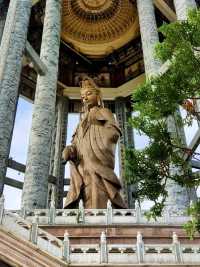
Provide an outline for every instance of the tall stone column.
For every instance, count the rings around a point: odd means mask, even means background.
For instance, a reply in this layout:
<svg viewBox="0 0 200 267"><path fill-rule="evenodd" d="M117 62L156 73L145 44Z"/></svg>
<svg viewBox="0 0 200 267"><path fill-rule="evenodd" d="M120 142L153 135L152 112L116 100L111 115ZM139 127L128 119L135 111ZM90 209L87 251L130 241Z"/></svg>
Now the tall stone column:
<svg viewBox="0 0 200 267"><path fill-rule="evenodd" d="M8 9L8 1L2 0L0 0L0 43L1 45L1 41L3 33L5 23Z"/></svg>
<svg viewBox="0 0 200 267"><path fill-rule="evenodd" d="M27 31L29 22L31 7L31 0L16 0L10 2L0 48L0 196L3 191L4 180L6 173L7 161L9 154L15 115L18 96L18 90L22 65L22 57L25 47L27 36Z"/></svg>
<svg viewBox="0 0 200 267"><path fill-rule="evenodd" d="M168 193L168 197L167 197L165 205L168 210L176 211L181 210L185 210L189 205L191 200L196 200L196 194L195 190L180 186L175 182L169 179L166 185L166 189ZM179 126L177 122L180 120L181 115L179 110L177 110L173 116L169 116L167 121L168 125L168 130L171 136L175 138L179 138L180 142L181 142L183 147L187 147L186 140L184 130L184 128ZM181 171L181 169L176 167L176 166L171 165L170 167L170 171L171 175L175 175L177 173L179 174Z"/></svg>
<svg viewBox="0 0 200 267"><path fill-rule="evenodd" d="M197 7L195 0L174 0L175 10L176 8L177 19L180 20L185 20L187 19L187 15L188 9L195 8Z"/></svg>
<svg viewBox="0 0 200 267"><path fill-rule="evenodd" d="M22 205L25 209L40 208L46 208L48 189L48 181L50 160L51 148L51 137L54 119L56 96L57 82L58 62L59 54L61 19L61 0L47 0L44 21L42 41L40 58L47 67L47 73L43 76L38 76L32 121L32 125L30 135L28 152L24 184L22 196Z"/></svg>
<svg viewBox="0 0 200 267"><path fill-rule="evenodd" d="M138 13L139 17L140 29L142 40L143 51L146 75L148 79L153 75L159 74L159 69L161 65L159 61L155 59L155 54L154 49L156 44L159 40L158 35L157 28L154 11L153 2L152 0L137 0ZM174 210L185 209L189 204L189 195L186 188L180 186L173 181L169 181L167 185L168 194L168 198L166 204L167 208L171 209L172 207ZM168 119L168 129L171 134L177 134L176 123L173 116ZM175 172L180 171L171 166L171 173ZM179 128L179 132L182 136L182 130L181 132ZM178 0L176 2L182 2L184 1Z"/></svg>
<svg viewBox="0 0 200 267"><path fill-rule="evenodd" d="M133 131L132 127L128 125L128 120L131 116L131 111L127 111L126 105L126 101L127 100L122 97L121 98L117 98L115 101L115 111L118 123L120 128L122 132L122 136L120 137L119 144L119 162L120 178L122 185L124 198L125 198L129 208L134 208L135 201L134 197L134 193L135 185L131 185L127 186L126 184L125 177L125 166L124 168L125 160L124 156L125 151L125 147L134 147L134 142Z"/></svg>
<svg viewBox="0 0 200 267"><path fill-rule="evenodd" d="M62 152L66 145L67 131L68 118L69 102L67 98L63 97L58 97L57 99L56 110L56 114L55 133L53 137L52 143L51 158L52 159L50 165L50 174L57 178L57 186L55 193L56 207L59 208L63 208L64 183L65 167L62 163Z"/></svg>
<svg viewBox="0 0 200 267"><path fill-rule="evenodd" d="M155 58L155 46L159 41L158 33L157 28L154 10L153 1L154 0L137 0L137 5L139 20L142 43L144 61L145 69L146 76L149 78L150 76L154 75L158 72L161 65L160 61Z"/></svg>
<svg viewBox="0 0 200 267"><path fill-rule="evenodd" d="M133 128L129 125L129 118L133 117L132 116L132 110L128 109L127 111L126 109L126 117L125 128L126 142L127 140L126 146L132 148L134 148L135 147L134 136ZM128 185L127 188L127 193L128 207L131 208L135 208L135 193L137 185Z"/></svg>

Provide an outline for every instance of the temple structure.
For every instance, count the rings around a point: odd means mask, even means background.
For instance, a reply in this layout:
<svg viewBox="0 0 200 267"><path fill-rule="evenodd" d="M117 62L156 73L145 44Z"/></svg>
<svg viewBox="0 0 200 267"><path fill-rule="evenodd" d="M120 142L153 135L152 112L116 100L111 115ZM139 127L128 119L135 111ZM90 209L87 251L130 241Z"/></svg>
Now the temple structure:
<svg viewBox="0 0 200 267"><path fill-rule="evenodd" d="M198 8L199 1L189 0L45 0L0 0L0 168L0 236L2 241L0 245L0 266L7 266L75 266L96 266L110 264L109 266L121 266L142 264L166 266L170 265L199 266L200 262L199 236L193 241L188 241L180 225L188 219L184 212L189 205L186 189L174 183L168 185L169 195L165 212L160 222L147 222L141 209L135 204L134 193L135 185L127 186L124 181L124 146L134 147L133 129L129 126L128 121L132 114L131 95L133 90L146 79L164 71L165 67L154 57L154 48L156 43L164 38L158 34L158 27L164 23L186 19L188 8ZM69 113L77 113L81 111L79 84L85 75L98 79L99 85L102 89L105 106L115 113L122 132L119 144L120 178L124 194L129 210L113 210L109 202L106 210L84 210L81 201L77 210L63 210L63 198L68 194L64 190L64 185L69 185L69 179L64 176L64 167L61 162L61 155L66 142ZM9 158L10 147L15 119L17 103L20 95L34 103L32 122L26 166ZM9 185L23 190L21 210L15 212L5 211L3 193L4 185ZM25 173L24 183L16 181L6 176L7 166ZM190 145L193 151L200 139L199 131ZM190 161L193 167L200 168L198 162ZM181 243L176 234L180 235Z"/></svg>

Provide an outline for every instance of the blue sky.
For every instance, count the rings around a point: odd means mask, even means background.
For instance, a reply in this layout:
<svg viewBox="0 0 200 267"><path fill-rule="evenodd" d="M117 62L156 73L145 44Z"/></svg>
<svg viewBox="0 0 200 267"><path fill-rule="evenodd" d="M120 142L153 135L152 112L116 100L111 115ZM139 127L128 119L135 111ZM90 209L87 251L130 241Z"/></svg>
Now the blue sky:
<svg viewBox="0 0 200 267"><path fill-rule="evenodd" d="M18 162L26 164L27 151L28 149L29 134L31 126L33 104L24 99L20 97L18 103L17 111L12 141L11 146L10 157L11 157ZM6 209L19 209L20 207L21 194L21 190L16 189L9 186L5 186L4 192L5 200L5 205ZM71 138L72 135L79 120L79 114L69 114L68 122L67 137L67 144L70 144ZM143 149L148 142L148 139L144 136L139 135L136 131L134 131L135 145L137 149ZM195 121L192 126L185 128L187 143L189 143L195 134L197 128L197 124ZM7 176L18 180L23 182L24 174L15 171L8 168L7 172ZM119 174L118 153L116 153L116 163L115 170L118 176ZM66 167L65 177L70 177L68 165ZM145 206L149 206L149 202L145 202ZM184 117L186 112L182 111Z"/></svg>

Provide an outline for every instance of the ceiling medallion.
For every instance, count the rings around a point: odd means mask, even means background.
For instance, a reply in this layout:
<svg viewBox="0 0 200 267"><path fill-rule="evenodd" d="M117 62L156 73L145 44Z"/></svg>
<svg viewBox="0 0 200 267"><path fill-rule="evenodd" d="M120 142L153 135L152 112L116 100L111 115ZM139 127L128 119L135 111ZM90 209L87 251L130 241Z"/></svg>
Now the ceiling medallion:
<svg viewBox="0 0 200 267"><path fill-rule="evenodd" d="M82 0L84 4L87 8L93 9L97 9L100 8L105 5L106 1L107 0Z"/></svg>
<svg viewBox="0 0 200 267"><path fill-rule="evenodd" d="M68 0L69 6L72 12L82 20L86 20L90 23L97 22L97 21L112 18L117 11L120 6L120 1L122 0L72 0Z"/></svg>
<svg viewBox="0 0 200 267"><path fill-rule="evenodd" d="M73 44L76 49L83 53L88 54L91 56L95 55L102 56L111 52L108 52L119 48L139 34L139 30L136 4L128 0L63 0L62 25L62 39L67 42Z"/></svg>

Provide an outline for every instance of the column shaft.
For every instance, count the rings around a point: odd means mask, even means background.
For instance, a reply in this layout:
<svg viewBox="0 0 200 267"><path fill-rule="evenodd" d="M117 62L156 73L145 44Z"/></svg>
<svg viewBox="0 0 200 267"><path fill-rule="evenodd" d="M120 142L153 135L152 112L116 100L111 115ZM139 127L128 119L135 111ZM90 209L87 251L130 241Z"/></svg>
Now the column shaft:
<svg viewBox="0 0 200 267"><path fill-rule="evenodd" d="M8 1L0 0L0 43L1 45L1 41L3 33L5 23L6 19L7 12L8 8Z"/></svg>
<svg viewBox="0 0 200 267"><path fill-rule="evenodd" d="M24 50L27 37L27 31L29 22L31 6L31 0L18 0L14 1L10 1L8 13L6 20L4 31L2 38L0 50L0 118L0 195L3 190L4 178L6 174L7 161L9 154L15 115L18 96L18 90L22 65L22 57Z"/></svg>
<svg viewBox="0 0 200 267"><path fill-rule="evenodd" d="M155 16L154 11L153 1L151 0L137 0L137 6L139 18L140 30L142 42L144 60L145 70L146 76L149 77L156 74L161 66L160 61L155 58L155 46L159 41Z"/></svg>
<svg viewBox="0 0 200 267"><path fill-rule="evenodd" d="M46 208L48 189L48 180L51 149L51 137L54 119L56 95L57 83L58 61L59 56L60 34L61 6L61 0L47 0L45 14L40 58L47 67L47 73L43 76L38 76L36 90L35 100L32 120L32 124L30 136L28 153L25 176L24 186L22 196L22 206L27 209L36 208Z"/></svg>
<svg viewBox="0 0 200 267"><path fill-rule="evenodd" d="M125 125L126 133L127 139L126 137L127 142L126 146L132 148L134 148L135 147L134 136L133 128L129 125L128 121L132 116L132 112L131 110L127 110L126 115L126 121ZM127 193L128 207L131 208L135 208L135 193L137 186L138 185L134 184L132 185L128 185L127 188Z"/></svg>
<svg viewBox="0 0 200 267"><path fill-rule="evenodd" d="M57 129L57 123L58 115L57 102L56 105L53 121L53 124L51 138L51 150L50 159L49 170L49 174L53 176L54 162L55 149L55 145ZM52 197L52 193L54 193L54 201L56 198L56 188L57 190L56 184L48 183L48 189L47 204L47 208L49 208L51 204ZM53 192L52 190L53 188Z"/></svg>
<svg viewBox="0 0 200 267"><path fill-rule="evenodd" d="M187 15L188 9L195 8L197 7L195 0L174 0L175 10L176 8L177 19L180 20L185 20L187 19Z"/></svg>
<svg viewBox="0 0 200 267"><path fill-rule="evenodd" d="M166 204L165 204L168 210L184 210L189 206L190 202L190 200L195 200L196 195L193 189L188 189L179 185L174 181L172 180L168 180L166 187L168 194L168 196L166 200ZM175 116L169 116L167 121L168 125L168 130L172 138L179 138L180 141L185 148L186 146L186 140L184 131L183 127L179 127L181 126L176 122L179 121L181 115L179 110L177 110L174 115ZM180 169L175 166L171 165L170 170L171 175L179 174L182 170Z"/></svg>
<svg viewBox="0 0 200 267"><path fill-rule="evenodd" d="M123 98L117 98L115 102L115 111L118 123L120 128L122 132L122 136L120 137L119 148L119 158L120 178L123 189L122 191L129 208L134 208L134 204L135 200L133 196L135 185L131 185L127 186L124 173L125 173L124 165L125 161L124 155L125 151L125 147L134 147L134 145L133 130L131 126L129 126L128 121L129 117L131 117L131 112L127 112L126 105L126 100Z"/></svg>
<svg viewBox="0 0 200 267"><path fill-rule="evenodd" d="M68 99L67 99L63 97L59 97L57 103L57 121L56 126L55 147L54 160L53 169L53 173L52 171L53 176L57 177L57 190L55 198L56 200L56 204L57 208L62 208L63 206L64 185L64 181L65 167L62 163L62 152L66 145L66 140L68 117L68 110L69 106Z"/></svg>
<svg viewBox="0 0 200 267"><path fill-rule="evenodd" d="M64 149L66 145L67 131L68 117L69 107L69 99L65 97L59 97L61 96L57 97L56 106L54 125L53 127L51 143L51 148L50 167L49 174L52 175L57 178L57 182L56 185L52 185L55 187L54 194L55 203L57 208L63 208L64 187L64 183L65 167L62 163L62 152ZM49 207L50 205L51 195L51 190L52 184L49 183L48 188L49 188L48 193L47 206Z"/></svg>

